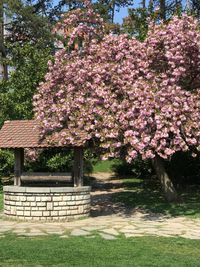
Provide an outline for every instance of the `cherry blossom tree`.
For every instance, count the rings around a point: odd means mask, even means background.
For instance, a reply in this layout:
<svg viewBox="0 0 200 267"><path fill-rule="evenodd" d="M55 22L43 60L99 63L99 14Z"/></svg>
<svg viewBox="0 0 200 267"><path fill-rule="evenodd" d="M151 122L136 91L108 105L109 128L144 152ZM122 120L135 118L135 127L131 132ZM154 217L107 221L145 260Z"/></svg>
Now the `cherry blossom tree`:
<svg viewBox="0 0 200 267"><path fill-rule="evenodd" d="M129 163L140 154L143 159L152 159L158 176L168 200L172 202L177 196L173 185L165 170L163 160L169 160L172 155L178 151L191 151L195 157L200 149L200 35L197 21L191 17L184 15L180 18L175 17L167 24L158 25L151 23L146 41L142 42L123 34L119 35L105 34L105 26L102 20L93 10L89 1L85 1L86 8L70 12L55 28L55 32L63 36L63 49L57 52L53 62L49 62L49 70L34 99L36 118L41 121L41 136L46 138L51 142L64 145L68 144L85 146L92 143L99 145L104 153L104 158L121 156L122 151L126 154L126 158Z"/></svg>

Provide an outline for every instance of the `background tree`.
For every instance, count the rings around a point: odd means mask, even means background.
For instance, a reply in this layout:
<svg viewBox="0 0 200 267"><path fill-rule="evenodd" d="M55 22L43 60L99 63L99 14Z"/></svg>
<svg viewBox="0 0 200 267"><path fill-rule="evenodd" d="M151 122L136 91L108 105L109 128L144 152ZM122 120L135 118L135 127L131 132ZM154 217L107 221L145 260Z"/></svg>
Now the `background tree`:
<svg viewBox="0 0 200 267"><path fill-rule="evenodd" d="M172 0L168 1L164 0L152 0L148 1L141 1L139 6L135 6L134 8L129 8L128 11L128 16L123 19L123 26L122 24L123 31L135 36L141 40L143 40L146 36L147 31L148 29L149 21L152 20L156 21L157 23L161 21L167 21L171 19L173 15L181 15L181 13L186 10L185 9L184 2L181 0ZM194 12L194 7L193 9L193 14ZM192 13L191 11L190 14Z"/></svg>
<svg viewBox="0 0 200 267"><path fill-rule="evenodd" d="M5 83L0 84L1 93L0 96L1 107L0 118L1 125L5 120L14 119L30 119L33 117L32 98L35 91L40 81L42 81L45 74L47 70L47 62L50 57L51 53L50 48L39 48L34 45L30 43L24 43L23 46L15 44L15 46L11 48L12 54L12 59L10 62L10 68L13 67L13 71L10 71L10 76L9 80Z"/></svg>
<svg viewBox="0 0 200 267"><path fill-rule="evenodd" d="M7 78L1 81L0 82L0 100L1 104L0 121L1 125L5 119L27 119L32 117L32 106L31 99L39 83L43 78L46 71L47 62L54 49L53 44L53 39L51 33L51 28L49 25L48 19L39 14L36 13L35 8L24 1L16 0L15 1L5 0L3 8L4 21L6 17L6 23L4 22L4 28L7 34L3 38L2 45L5 51L4 56L6 64L6 67L9 71L9 80L7 70Z"/></svg>
<svg viewBox="0 0 200 267"><path fill-rule="evenodd" d="M133 0L98 0L93 2L95 8L97 12L98 13L105 19L111 22L112 23L114 23L114 17L116 12L119 12L120 8L123 7L127 7L133 5ZM81 0L74 1L68 0L61 0L63 1L58 1L58 3L59 4L55 5L54 10L61 12L61 10L69 11L75 9L79 7L83 7L83 1Z"/></svg>
<svg viewBox="0 0 200 267"><path fill-rule="evenodd" d="M144 40L146 36L148 29L148 20L149 18L153 19L154 17L154 13L149 9L141 7L143 8L138 7L140 8L130 9L128 11L128 16L123 19L123 21L122 28L124 33L127 33L135 37L140 40Z"/></svg>
<svg viewBox="0 0 200 267"><path fill-rule="evenodd" d="M188 11L194 15L199 19L200 19L200 2L197 0L190 0L192 1L188 1L187 7Z"/></svg>
<svg viewBox="0 0 200 267"><path fill-rule="evenodd" d="M133 5L133 1L131 0L109 0L105 1L99 0L101 1L98 1L101 6L105 5L107 8L107 12L109 15L109 17L112 23L114 23L115 11L119 12L120 8L123 7L127 7Z"/></svg>
<svg viewBox="0 0 200 267"><path fill-rule="evenodd" d="M5 35L4 37L5 32L5 28L4 13L4 3L2 0L0 3L0 77L1 75L3 79L6 80L8 79L8 68L6 62L6 50L4 41Z"/></svg>

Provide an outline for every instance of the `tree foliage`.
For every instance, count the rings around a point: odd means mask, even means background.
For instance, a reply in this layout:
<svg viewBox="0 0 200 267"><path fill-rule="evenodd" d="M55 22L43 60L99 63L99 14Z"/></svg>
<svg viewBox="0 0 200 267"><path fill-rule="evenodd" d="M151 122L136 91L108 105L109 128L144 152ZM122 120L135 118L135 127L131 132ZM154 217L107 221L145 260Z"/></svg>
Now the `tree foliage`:
<svg viewBox="0 0 200 267"><path fill-rule="evenodd" d="M130 161L140 155L144 158L153 158L157 155L167 160L178 151L192 150L194 154L198 153L200 132L199 128L200 124L199 119L200 112L199 107L200 96L199 92L200 78L199 74L200 62L200 35L197 21L190 16L176 17L167 24L156 25L152 24L148 32L148 36L144 42L140 42L133 38L129 38L125 35L100 35L98 31L97 22L102 25L98 15L96 18L91 7L87 2L86 20L81 20L81 24L76 24L80 17L80 13L72 12L63 22L64 27L72 26L75 20L75 26L68 44L70 47L77 37L82 42L82 48L69 52L64 48L56 54L53 62L49 62L49 71L45 78L45 82L41 84L35 97L35 108L37 118L42 121L42 133L53 142L65 145L66 143L84 145L91 140L100 144L105 151L107 157L120 156L121 150L125 151L127 160ZM60 32L60 23L58 28Z"/></svg>
<svg viewBox="0 0 200 267"><path fill-rule="evenodd" d="M141 41L145 39L147 34L148 28L148 19L151 17L153 20L153 13L151 12L149 12L149 10L145 8L138 8L134 9L129 9L128 12L128 16L124 18L122 28L123 26L123 31L124 33L128 33L129 35L134 36Z"/></svg>
<svg viewBox="0 0 200 267"><path fill-rule="evenodd" d="M162 0L148 0L150 1L143 0L139 5L128 9L128 16L123 19L123 24L122 26L124 31L130 34L135 36L141 40L143 40L146 36L148 29L149 22L152 20L158 23L162 21L169 21L172 17L176 15L181 16L181 14L186 13L193 15L198 16L199 9L197 5L191 2L195 2L195 0L188 1L190 5L184 1L180 0L168 0L170 1Z"/></svg>
<svg viewBox="0 0 200 267"><path fill-rule="evenodd" d="M10 77L8 81L0 83L0 99L1 103L0 122L2 124L4 120L13 119L30 119L33 117L32 98L35 91L40 81L42 81L45 74L47 70L47 62L51 55L50 54L51 50L49 48L45 48L40 49L34 45L29 43L25 43L21 46L15 43L15 46L10 48L12 55L12 59L9 65L14 69L10 73Z"/></svg>
<svg viewBox="0 0 200 267"><path fill-rule="evenodd" d="M1 105L0 116L0 124L2 124L5 119L27 119L32 118L33 114L32 110L32 97L39 83L43 78L47 70L47 62L53 50L53 39L47 18L43 17L40 13L36 13L35 7L27 2L19 0L9 1L11 0L4 0L2 5L3 11L3 18L2 22L4 26L4 36L2 36L2 42L4 49L4 64L7 70L7 75L6 79L0 80L0 101Z"/></svg>
<svg viewBox="0 0 200 267"><path fill-rule="evenodd" d="M13 173L14 167L14 157L13 153L7 150L2 151L1 149L0 152L0 177L4 176L8 176Z"/></svg>

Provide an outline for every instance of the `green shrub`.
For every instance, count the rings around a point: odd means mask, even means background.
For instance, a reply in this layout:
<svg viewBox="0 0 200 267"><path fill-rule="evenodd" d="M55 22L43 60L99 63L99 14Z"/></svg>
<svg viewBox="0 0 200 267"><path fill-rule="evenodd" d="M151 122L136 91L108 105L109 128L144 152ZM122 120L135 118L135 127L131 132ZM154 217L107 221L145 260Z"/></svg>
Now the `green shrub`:
<svg viewBox="0 0 200 267"><path fill-rule="evenodd" d="M150 161L143 161L142 159L138 158L131 163L128 163L124 160L118 160L113 164L112 169L116 174L125 176L127 175L131 175L138 178L142 178L146 177L151 176L152 172L153 172L152 168L151 163Z"/></svg>
<svg viewBox="0 0 200 267"><path fill-rule="evenodd" d="M25 169L26 171L39 172L71 172L73 167L73 149L63 148L47 148L49 149L45 149L41 152L36 160L31 162L26 162ZM86 149L84 152L84 172L87 173L93 172L92 171L93 154L90 151Z"/></svg>
<svg viewBox="0 0 200 267"><path fill-rule="evenodd" d="M12 175L14 171L14 153L12 151L6 150L0 150L0 184L1 182L3 177L8 177Z"/></svg>
<svg viewBox="0 0 200 267"><path fill-rule="evenodd" d="M26 171L37 172L68 172L71 168L72 157L72 153L69 149L63 148L50 148L42 150L34 161L29 161L25 163L25 169Z"/></svg>

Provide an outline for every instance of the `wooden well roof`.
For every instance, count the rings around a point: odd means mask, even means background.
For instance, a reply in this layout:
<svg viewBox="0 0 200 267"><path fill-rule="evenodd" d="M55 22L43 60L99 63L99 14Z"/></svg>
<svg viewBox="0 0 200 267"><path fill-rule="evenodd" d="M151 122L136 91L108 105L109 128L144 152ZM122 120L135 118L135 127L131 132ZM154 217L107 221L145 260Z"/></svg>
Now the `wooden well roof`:
<svg viewBox="0 0 200 267"><path fill-rule="evenodd" d="M1 130L0 131L0 148L35 148L50 147L50 145L45 140L41 140L39 130L39 123L35 120L16 120L12 121L5 121L3 126Z"/></svg>
<svg viewBox="0 0 200 267"><path fill-rule="evenodd" d="M72 147L72 146L69 142L64 145L59 144L59 135L57 138L56 134L53 134L53 138L55 142L55 145L51 143L44 139L41 139L40 134L40 125L38 121L34 120L14 120L12 121L5 121L3 126L0 131L0 148L38 148L57 147L61 147L65 146L68 147ZM86 134L80 131L76 133L75 140L75 145L73 146L79 147L84 146L81 144L83 144L82 140L86 138Z"/></svg>

